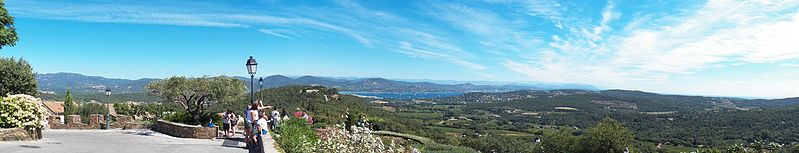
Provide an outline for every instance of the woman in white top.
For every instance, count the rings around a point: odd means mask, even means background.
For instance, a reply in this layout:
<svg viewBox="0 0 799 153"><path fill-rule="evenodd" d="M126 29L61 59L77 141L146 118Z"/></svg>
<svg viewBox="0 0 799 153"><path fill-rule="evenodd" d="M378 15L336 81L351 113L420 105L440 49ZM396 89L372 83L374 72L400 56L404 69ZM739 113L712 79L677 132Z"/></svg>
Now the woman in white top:
<svg viewBox="0 0 799 153"><path fill-rule="evenodd" d="M250 126L250 129L247 130L248 134L247 140L253 144L251 146L249 142L248 145L249 152L253 153L263 149L261 144L262 144L259 133L257 133L261 131L258 128L256 123L258 118L258 110L259 106L258 103L253 103L249 110L246 113L246 124Z"/></svg>
<svg viewBox="0 0 799 153"><path fill-rule="evenodd" d="M278 109L273 109L273 111L271 111L272 123L273 125L271 126L273 131L275 129L279 126L279 124L281 117L279 111L276 110Z"/></svg>
<svg viewBox="0 0 799 153"><path fill-rule="evenodd" d="M253 133L253 140L254 144L250 151L251 152L263 153L264 151L264 138L263 140L264 135L268 134L267 128L266 128L268 123L266 117L265 113L261 113L257 116L259 117L254 118L254 122L257 124L254 124L253 129L256 129Z"/></svg>

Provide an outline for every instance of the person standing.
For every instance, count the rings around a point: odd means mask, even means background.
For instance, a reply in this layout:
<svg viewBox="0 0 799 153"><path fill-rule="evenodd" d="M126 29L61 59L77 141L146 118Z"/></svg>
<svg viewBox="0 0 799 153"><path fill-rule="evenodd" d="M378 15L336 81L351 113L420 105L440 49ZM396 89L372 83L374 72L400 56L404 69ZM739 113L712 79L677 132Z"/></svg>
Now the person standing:
<svg viewBox="0 0 799 153"><path fill-rule="evenodd" d="M253 145L252 149L249 150L250 153L264 153L264 145L265 143L263 137L264 135L268 134L267 126L268 124L267 119L267 115L266 117L265 112L263 112L258 115L257 119L255 119L256 124L253 125L254 131L253 141Z"/></svg>
<svg viewBox="0 0 799 153"><path fill-rule="evenodd" d="M268 117L265 112L261 112L263 113L260 113L259 118L257 121L257 123L259 127L260 130L258 131L263 135L268 134L269 129L267 128L269 124L269 120Z"/></svg>
<svg viewBox="0 0 799 153"><path fill-rule="evenodd" d="M235 136L236 130L236 128L238 124L239 118L234 112L230 111L229 120L230 118L230 125L231 137Z"/></svg>
<svg viewBox="0 0 799 153"><path fill-rule="evenodd" d="M229 117L231 112L232 111L228 110L224 113L222 120L223 120L223 127L224 135L225 137L229 137L230 123L230 117Z"/></svg>
<svg viewBox="0 0 799 153"><path fill-rule="evenodd" d="M247 124L251 127L249 128L251 129L247 130L249 138L247 139L252 143L248 145L249 151L251 153L259 151L263 152L263 146L258 143L262 143L260 135L260 130L256 123L259 118L258 112L259 106L260 108L259 103L253 103L249 110L246 114L247 118Z"/></svg>
<svg viewBox="0 0 799 153"><path fill-rule="evenodd" d="M280 115L279 111L277 109L273 109L270 114L272 118L272 130L274 131L279 125L281 116Z"/></svg>
<svg viewBox="0 0 799 153"><path fill-rule="evenodd" d="M250 147L251 141L251 129L251 125L252 121L249 114L250 108L251 110L250 105L246 105L244 110L242 114L244 117L245 118L244 129L245 145L246 143L248 150Z"/></svg>

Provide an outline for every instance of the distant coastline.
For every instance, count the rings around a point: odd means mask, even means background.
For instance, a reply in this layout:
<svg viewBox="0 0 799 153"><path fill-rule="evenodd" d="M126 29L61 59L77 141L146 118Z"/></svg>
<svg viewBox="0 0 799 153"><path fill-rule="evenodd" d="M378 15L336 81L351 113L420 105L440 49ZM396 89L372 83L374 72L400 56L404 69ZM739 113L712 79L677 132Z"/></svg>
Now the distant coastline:
<svg viewBox="0 0 799 153"><path fill-rule="evenodd" d="M439 98L443 98L457 96L465 94L467 92L375 92L353 91L341 91L340 94L347 94L363 98L382 99L418 99Z"/></svg>

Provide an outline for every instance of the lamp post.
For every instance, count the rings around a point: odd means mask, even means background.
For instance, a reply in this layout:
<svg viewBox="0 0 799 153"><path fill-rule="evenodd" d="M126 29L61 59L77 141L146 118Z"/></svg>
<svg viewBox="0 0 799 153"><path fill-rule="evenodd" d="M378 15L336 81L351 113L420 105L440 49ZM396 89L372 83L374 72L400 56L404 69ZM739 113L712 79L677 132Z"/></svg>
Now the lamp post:
<svg viewBox="0 0 799 153"><path fill-rule="evenodd" d="M257 63L255 59L251 56L250 56L246 64L248 72L251 76L251 103L255 103L254 96L254 76L256 73L257 67Z"/></svg>
<svg viewBox="0 0 799 153"><path fill-rule="evenodd" d="M263 80L264 82L263 77L259 77L259 81L258 79L259 83L259 87L260 85L259 90L259 91L262 90L263 86Z"/></svg>
<svg viewBox="0 0 799 153"><path fill-rule="evenodd" d="M106 115L106 120L105 129L109 129L110 119L110 108L109 110L107 103L106 106L106 110L107 108ZM111 88L107 88L105 91L106 96L110 103L110 96L112 91L109 89Z"/></svg>

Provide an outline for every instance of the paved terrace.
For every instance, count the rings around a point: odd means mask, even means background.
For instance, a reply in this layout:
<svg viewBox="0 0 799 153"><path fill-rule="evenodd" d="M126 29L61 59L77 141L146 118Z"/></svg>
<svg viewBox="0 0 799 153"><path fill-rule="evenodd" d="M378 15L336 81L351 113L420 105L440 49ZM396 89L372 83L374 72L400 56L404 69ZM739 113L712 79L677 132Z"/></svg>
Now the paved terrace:
<svg viewBox="0 0 799 153"><path fill-rule="evenodd" d="M240 133L236 138L228 140L224 139L217 139L213 140L205 139L190 139L173 137L149 130L120 130L47 130L43 131L43 139L36 141L14 141L8 142L0 141L0 152L5 153L156 153L179 153L183 152L188 153L242 153L246 152ZM274 141L268 136L266 147L266 153L277 153L273 146Z"/></svg>

